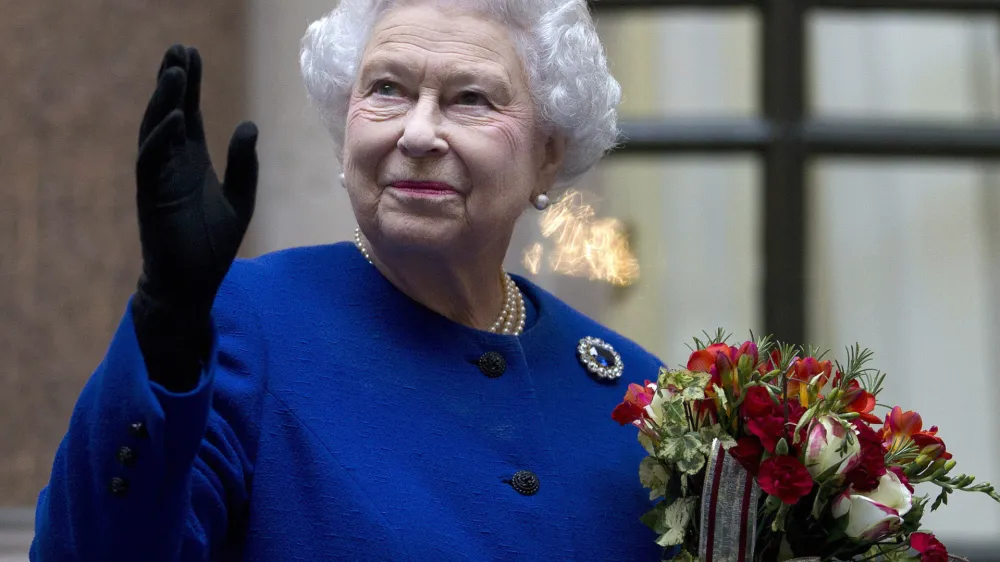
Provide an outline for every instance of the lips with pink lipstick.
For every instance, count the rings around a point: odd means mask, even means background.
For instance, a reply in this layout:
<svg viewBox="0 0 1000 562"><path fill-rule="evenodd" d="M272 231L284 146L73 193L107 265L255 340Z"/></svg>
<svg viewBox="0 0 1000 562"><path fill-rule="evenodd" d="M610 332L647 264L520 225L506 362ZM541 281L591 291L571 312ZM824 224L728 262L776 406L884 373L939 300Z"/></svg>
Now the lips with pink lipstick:
<svg viewBox="0 0 1000 562"><path fill-rule="evenodd" d="M391 187L400 192L409 195L421 197L440 197L453 195L457 194L457 190L448 183L432 181L415 181L408 180L392 182Z"/></svg>

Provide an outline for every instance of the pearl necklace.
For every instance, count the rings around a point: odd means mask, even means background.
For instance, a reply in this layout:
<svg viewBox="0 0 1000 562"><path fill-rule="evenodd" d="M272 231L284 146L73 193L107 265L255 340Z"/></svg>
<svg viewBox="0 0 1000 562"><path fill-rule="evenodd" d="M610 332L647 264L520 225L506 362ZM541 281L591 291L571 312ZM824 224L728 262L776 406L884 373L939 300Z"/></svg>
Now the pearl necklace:
<svg viewBox="0 0 1000 562"><path fill-rule="evenodd" d="M504 306L499 315L488 331L494 333L517 336L524 331L526 316L523 294L507 272L503 272L504 298ZM361 239L360 227L355 229L354 240L356 246L368 263L372 264L371 258Z"/></svg>

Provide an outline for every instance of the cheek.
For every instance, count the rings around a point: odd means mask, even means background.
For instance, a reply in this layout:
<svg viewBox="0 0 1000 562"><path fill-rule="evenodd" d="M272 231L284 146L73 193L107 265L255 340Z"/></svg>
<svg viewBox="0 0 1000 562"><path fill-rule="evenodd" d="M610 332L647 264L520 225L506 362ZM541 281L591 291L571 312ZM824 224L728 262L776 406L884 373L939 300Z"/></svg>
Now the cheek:
<svg viewBox="0 0 1000 562"><path fill-rule="evenodd" d="M500 122L493 122L487 125L476 127L475 134L465 135L451 139L452 147L461 153L474 174L489 177L505 178L510 181L528 174L531 168L530 164L533 159L530 130L518 123Z"/></svg>
<svg viewBox="0 0 1000 562"><path fill-rule="evenodd" d="M480 130L459 147L456 138L453 143L470 174L474 187L468 201L469 213L480 220L485 220L498 226L509 222L521 215L531 196L535 183L535 172L530 133L515 126L495 125Z"/></svg>
<svg viewBox="0 0 1000 562"><path fill-rule="evenodd" d="M401 110L369 107L365 102L351 104L346 121L344 150L344 166L364 168L369 171L378 160L395 147L400 134L398 120L393 120Z"/></svg>

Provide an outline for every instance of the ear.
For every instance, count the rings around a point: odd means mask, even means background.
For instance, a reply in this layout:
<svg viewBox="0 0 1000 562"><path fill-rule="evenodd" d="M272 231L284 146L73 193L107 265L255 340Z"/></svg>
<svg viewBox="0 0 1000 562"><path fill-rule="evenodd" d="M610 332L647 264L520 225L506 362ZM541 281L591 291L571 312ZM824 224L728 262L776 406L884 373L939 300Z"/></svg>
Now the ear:
<svg viewBox="0 0 1000 562"><path fill-rule="evenodd" d="M542 156L539 162L538 179L531 198L536 197L540 194L551 190L562 167L565 156L567 140L564 134L554 133L543 140L542 149Z"/></svg>

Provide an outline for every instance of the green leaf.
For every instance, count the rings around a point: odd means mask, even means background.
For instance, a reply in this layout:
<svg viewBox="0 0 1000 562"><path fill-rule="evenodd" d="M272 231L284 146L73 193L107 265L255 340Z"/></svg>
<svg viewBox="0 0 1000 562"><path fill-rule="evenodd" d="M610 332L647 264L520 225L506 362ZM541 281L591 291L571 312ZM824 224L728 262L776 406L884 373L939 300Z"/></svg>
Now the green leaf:
<svg viewBox="0 0 1000 562"><path fill-rule="evenodd" d="M666 388L672 386L682 391L691 387L703 390L712 377L707 373L690 371L685 368L680 370L672 370L661 373L660 386Z"/></svg>
<svg viewBox="0 0 1000 562"><path fill-rule="evenodd" d="M666 427L664 433L665 437L669 438L678 439L683 437L689 431L686 425L682 426L674 426Z"/></svg>
<svg viewBox="0 0 1000 562"><path fill-rule="evenodd" d="M670 476L670 470L664 463L657 458L653 457L644 457L640 464L639 471L640 481L642 485L650 490L650 500L654 500L665 495Z"/></svg>
<svg viewBox="0 0 1000 562"><path fill-rule="evenodd" d="M671 562L700 562L698 558L690 553L686 549L682 549L672 560Z"/></svg>
<svg viewBox="0 0 1000 562"><path fill-rule="evenodd" d="M661 502L652 509L640 517L640 521L655 532L659 534L667 531L663 524L664 519L663 516L666 506L666 502Z"/></svg>
<svg viewBox="0 0 1000 562"><path fill-rule="evenodd" d="M800 441L800 431L814 418L821 403L817 403L809 408L801 418L794 428L793 437L793 443L796 444Z"/></svg>
<svg viewBox="0 0 1000 562"><path fill-rule="evenodd" d="M666 530L657 541L660 546L668 546L682 544L691 522L698 499L697 497L679 498L666 508L663 519ZM659 542L662 540L667 542Z"/></svg>
<svg viewBox="0 0 1000 562"><path fill-rule="evenodd" d="M654 455L656 451L655 445L650 437L643 432L638 432L638 441L650 455Z"/></svg>
<svg viewBox="0 0 1000 562"><path fill-rule="evenodd" d="M791 506L787 504L782 503L778 509L777 513L771 527L773 532L784 532L785 528L786 518Z"/></svg>
<svg viewBox="0 0 1000 562"><path fill-rule="evenodd" d="M830 498L836 493L836 490L824 486L820 487L814 499L811 515L815 520L820 520L823 511L826 507Z"/></svg>
<svg viewBox="0 0 1000 562"><path fill-rule="evenodd" d="M706 453L704 452L702 439L700 434L696 432L685 432L679 437L672 437L666 438L661 442L661 447L656 456L669 464L673 464L680 471L687 474L696 474L704 465L706 461Z"/></svg>
<svg viewBox="0 0 1000 562"><path fill-rule="evenodd" d="M702 450L706 455L710 453L713 442L718 439L722 448L726 450L736 445L736 440L732 437L719 424L715 424L711 426L706 426L699 429L699 434L703 444Z"/></svg>
<svg viewBox="0 0 1000 562"><path fill-rule="evenodd" d="M692 401L701 400L705 399L704 387L694 386L688 386L680 393L680 397L685 401Z"/></svg>
<svg viewBox="0 0 1000 562"><path fill-rule="evenodd" d="M768 495L765 501L765 508L768 512L772 512L776 511L783 505L780 499L776 496L772 495Z"/></svg>
<svg viewBox="0 0 1000 562"><path fill-rule="evenodd" d="M687 427L687 422L683 399L676 395L670 398L664 397L661 403L661 409L663 416L662 425L666 427Z"/></svg>
<svg viewBox="0 0 1000 562"><path fill-rule="evenodd" d="M902 529L905 534L909 534L916 531L920 528L920 522L924 514L927 501L927 496L922 496L918 497L914 496L911 508L903 517L903 522Z"/></svg>
<svg viewBox="0 0 1000 562"><path fill-rule="evenodd" d="M659 536L656 540L656 542L659 546L664 547L678 545L683 543L685 534L683 529L672 528Z"/></svg>
<svg viewBox="0 0 1000 562"><path fill-rule="evenodd" d="M705 456L699 456L698 458L690 459L684 459L676 462L677 469L686 474L693 475L701 471L706 462Z"/></svg>
<svg viewBox="0 0 1000 562"><path fill-rule="evenodd" d="M818 482L826 483L835 477L842 464L849 460L849 459L845 457L814 478ZM839 483L839 481L835 481L834 483Z"/></svg>
<svg viewBox="0 0 1000 562"><path fill-rule="evenodd" d="M950 492L950 488L942 488L940 493L935 500L931 507L932 512L937 510L942 504L947 505L947 496Z"/></svg>
<svg viewBox="0 0 1000 562"><path fill-rule="evenodd" d="M677 459L681 457L680 450L681 452L682 442L681 438L667 437L661 441L661 443L656 455L657 457L670 462L676 462Z"/></svg>
<svg viewBox="0 0 1000 562"><path fill-rule="evenodd" d="M775 453L780 456L788 455L789 451L789 447L787 442L785 438L781 438L777 443L775 449Z"/></svg>
<svg viewBox="0 0 1000 562"><path fill-rule="evenodd" d="M716 394L716 396L719 402L720 409L725 409L728 402L728 398L726 392L718 385L712 384L713 388Z"/></svg>

